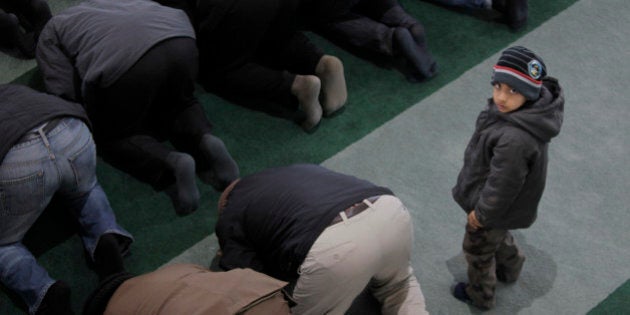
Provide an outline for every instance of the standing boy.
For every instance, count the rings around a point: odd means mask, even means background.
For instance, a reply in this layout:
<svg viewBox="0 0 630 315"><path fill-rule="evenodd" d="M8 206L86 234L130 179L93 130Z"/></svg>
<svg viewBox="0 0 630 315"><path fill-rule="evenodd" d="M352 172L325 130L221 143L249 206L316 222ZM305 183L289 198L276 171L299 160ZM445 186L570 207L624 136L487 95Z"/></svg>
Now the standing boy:
<svg viewBox="0 0 630 315"><path fill-rule="evenodd" d="M475 131L465 151L464 164L459 174L456 186L452 190L454 200L469 214L463 244L463 248L468 264L469 283L457 283L452 294L458 299L484 309L489 309L495 306L495 290L496 280L509 283L517 280L523 265L525 258L516 245L509 230L529 227L536 219L538 206L545 184L549 141L559 133L563 118L564 95L556 78L547 77L547 69L542 59L526 47L516 46L504 50L494 69L492 81L494 95L488 102L487 108L478 115Z"/></svg>

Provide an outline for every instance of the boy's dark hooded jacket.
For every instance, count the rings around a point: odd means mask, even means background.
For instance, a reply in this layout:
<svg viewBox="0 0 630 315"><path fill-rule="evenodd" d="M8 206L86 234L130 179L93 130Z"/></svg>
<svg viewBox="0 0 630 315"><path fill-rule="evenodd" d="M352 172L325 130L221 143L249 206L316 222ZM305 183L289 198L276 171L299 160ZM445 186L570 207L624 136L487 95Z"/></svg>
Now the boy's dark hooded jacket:
<svg viewBox="0 0 630 315"><path fill-rule="evenodd" d="M556 79L549 77L544 80L540 98L532 102L528 102L515 111L508 113L499 112L491 98L486 109L479 114L475 130L465 152L464 164L459 174L456 186L452 190L453 198L467 213L475 209L478 221L486 228L513 229L530 227L537 217L537 208L545 186L548 156L548 142L559 133L563 119L564 98L562 89Z"/></svg>

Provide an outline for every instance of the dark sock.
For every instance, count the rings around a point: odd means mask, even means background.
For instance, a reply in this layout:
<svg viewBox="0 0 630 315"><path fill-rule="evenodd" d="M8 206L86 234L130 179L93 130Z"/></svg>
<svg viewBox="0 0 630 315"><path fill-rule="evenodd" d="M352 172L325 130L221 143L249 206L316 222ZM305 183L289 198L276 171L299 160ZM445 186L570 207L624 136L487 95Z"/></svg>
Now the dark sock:
<svg viewBox="0 0 630 315"><path fill-rule="evenodd" d="M101 280L111 275L125 271L122 254L122 249L115 234L108 233L101 236L94 253L94 262L95 270Z"/></svg>
<svg viewBox="0 0 630 315"><path fill-rule="evenodd" d="M35 314L38 315L69 315L74 314L71 308L70 297L70 287L64 282L58 279L54 284L50 286L46 293Z"/></svg>
<svg viewBox="0 0 630 315"><path fill-rule="evenodd" d="M35 34L32 32L25 33L20 27L19 20L14 14L0 13L0 31L1 45L7 48L17 48L24 57L30 58L34 58L36 45L35 38Z"/></svg>
<svg viewBox="0 0 630 315"><path fill-rule="evenodd" d="M508 25L512 30L517 31L523 28L526 24L528 16L528 5L527 0L493 0L493 9L494 9L504 14L505 20Z"/></svg>
<svg viewBox="0 0 630 315"><path fill-rule="evenodd" d="M426 49L425 47L418 45L407 28L397 27L394 32L393 37L393 46L395 54L402 55L411 66L413 72L417 73L421 78L418 79L427 79L433 77L437 72L437 66L430 53Z"/></svg>
<svg viewBox="0 0 630 315"><path fill-rule="evenodd" d="M426 49L426 35L424 27L420 24L417 23L412 25L407 28L409 31L412 37L418 46L419 45L422 49Z"/></svg>
<svg viewBox="0 0 630 315"><path fill-rule="evenodd" d="M199 202L199 192L196 185L195 174L195 161L191 156L185 153L175 152L168 153L166 160L167 164L170 166L175 178L175 183L165 189L165 193L171 198L175 210L178 215L186 215L192 213L198 208Z"/></svg>
<svg viewBox="0 0 630 315"><path fill-rule="evenodd" d="M52 18L52 14L49 6L46 1L42 0L31 0L27 12L25 12L25 16L30 24L32 25L34 33L38 35L39 34L47 22Z"/></svg>
<svg viewBox="0 0 630 315"><path fill-rule="evenodd" d="M15 15L2 12L0 12L0 45L7 47L16 47L18 42L21 35L18 18Z"/></svg>
<svg viewBox="0 0 630 315"><path fill-rule="evenodd" d="M222 140L210 134L205 134L200 141L199 148L204 161L200 164L205 166L199 170L199 176L202 181L213 186L217 191L222 191L233 181L239 177L239 169L237 164L229 153Z"/></svg>

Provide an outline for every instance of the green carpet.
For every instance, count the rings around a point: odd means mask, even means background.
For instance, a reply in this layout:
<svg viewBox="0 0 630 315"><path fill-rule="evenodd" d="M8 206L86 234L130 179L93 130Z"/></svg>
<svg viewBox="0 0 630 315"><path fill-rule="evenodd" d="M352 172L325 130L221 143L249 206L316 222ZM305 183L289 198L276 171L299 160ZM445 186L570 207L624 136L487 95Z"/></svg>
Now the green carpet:
<svg viewBox="0 0 630 315"><path fill-rule="evenodd" d="M628 280L603 301L590 311L587 315L615 315L630 314L630 280Z"/></svg>
<svg viewBox="0 0 630 315"><path fill-rule="evenodd" d="M518 33L510 32L506 26L423 2L406 0L403 5L426 26L429 46L439 64L440 74L430 81L419 84L408 83L399 72L379 67L347 52L312 34L312 38L328 53L340 57L344 63L349 95L345 113L331 119L325 119L315 134L306 134L293 122L236 106L199 89L198 95L215 127L214 133L222 138L240 166L243 175L268 167L299 162L320 163L453 80L472 67L575 2L571 0L548 1L530 0L530 20L526 30ZM202 207L195 213L183 218L176 217L168 199L164 194L154 193L149 186L139 182L104 163L99 163L98 176L122 225L132 233L136 239L126 263L131 272L140 273L154 269L213 232L213 227L216 217L214 209L218 195L208 186L199 183L202 195ZM35 231L53 231L45 234L30 233L29 244L48 244L38 247L39 261L55 278L67 280L73 290L73 302L78 312L85 297L96 284L96 277L86 266L79 238L43 222L43 228ZM15 81L41 88L38 71L29 71ZM18 308L0 293L0 314L17 314Z"/></svg>

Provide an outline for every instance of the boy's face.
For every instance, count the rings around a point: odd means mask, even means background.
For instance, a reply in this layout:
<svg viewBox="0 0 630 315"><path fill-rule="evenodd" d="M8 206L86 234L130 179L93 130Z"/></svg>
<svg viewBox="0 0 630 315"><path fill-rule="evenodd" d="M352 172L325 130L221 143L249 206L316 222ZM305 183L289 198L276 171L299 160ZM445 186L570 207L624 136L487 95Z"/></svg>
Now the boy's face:
<svg viewBox="0 0 630 315"><path fill-rule="evenodd" d="M508 113L518 109L526 102L526 98L510 86L508 84L496 82L493 86L493 100L496 105L498 110L503 113Z"/></svg>

